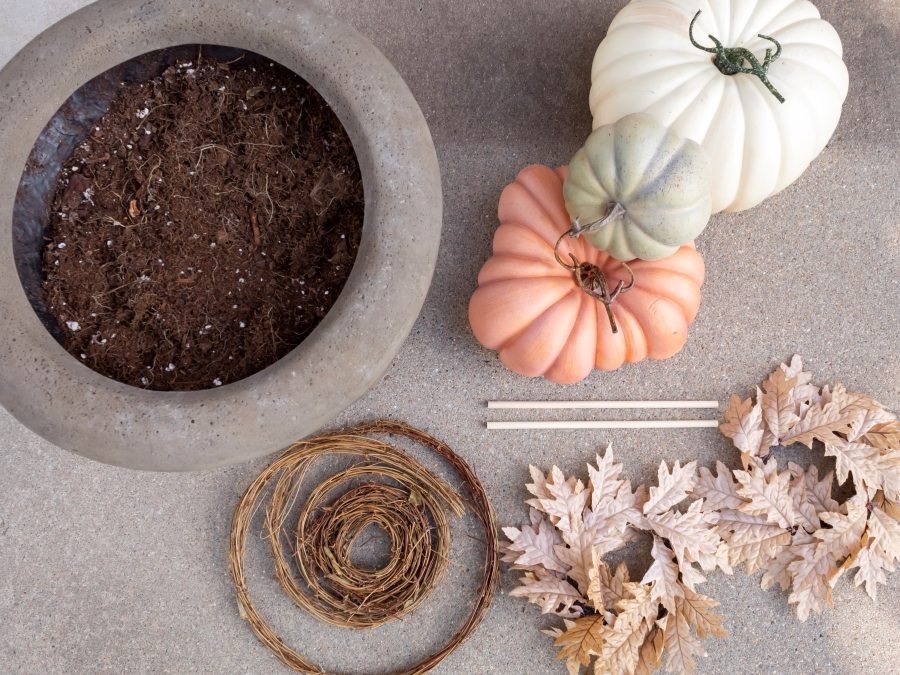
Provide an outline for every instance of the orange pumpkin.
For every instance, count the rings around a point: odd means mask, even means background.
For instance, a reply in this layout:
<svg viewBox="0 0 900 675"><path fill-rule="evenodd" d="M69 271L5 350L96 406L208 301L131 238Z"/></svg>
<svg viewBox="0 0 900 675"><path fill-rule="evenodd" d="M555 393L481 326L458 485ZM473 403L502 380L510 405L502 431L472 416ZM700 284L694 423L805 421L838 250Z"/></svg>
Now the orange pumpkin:
<svg viewBox="0 0 900 675"><path fill-rule="evenodd" d="M699 310L705 266L692 241L664 260L650 262L637 260L628 263L635 277L632 289L616 298L610 305L619 330L614 334L604 306L581 289L573 273L560 265L554 257L554 246L571 225L565 206L562 189L568 168L552 169L536 164L521 170L515 181L504 189L499 202L500 225L493 240L493 255L479 273L478 286L469 305L469 319L476 337L485 347L499 352L500 360L514 372L531 377L541 376L560 384L578 382L594 369L615 370L625 362L635 363L646 357L665 360L678 352L687 340L687 328ZM613 289L621 281L628 285L631 279L627 269L609 255L590 246L583 238L564 237L559 247L560 258L568 261L570 252L580 261L599 266Z"/></svg>

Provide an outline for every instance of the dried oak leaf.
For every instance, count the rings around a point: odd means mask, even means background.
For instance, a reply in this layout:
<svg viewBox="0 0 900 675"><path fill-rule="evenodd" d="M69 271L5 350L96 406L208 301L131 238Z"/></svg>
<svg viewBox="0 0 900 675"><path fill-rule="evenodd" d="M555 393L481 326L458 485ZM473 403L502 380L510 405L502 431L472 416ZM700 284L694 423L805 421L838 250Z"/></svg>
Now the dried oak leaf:
<svg viewBox="0 0 900 675"><path fill-rule="evenodd" d="M524 569L529 570L538 567L565 575L569 568L555 554L554 547L562 543L562 538L559 533L537 510L532 508L530 514L531 526L524 526L521 530L511 527L503 528L503 531L512 543L502 546L507 555L502 560L515 563L513 569Z"/></svg>
<svg viewBox="0 0 900 675"><path fill-rule="evenodd" d="M622 675L635 672L640 656L640 651L650 632L658 613L659 603L653 600L648 587L637 583L628 583L625 590L632 596L619 603L619 613L612 625L607 627L603 635L604 644L601 657L595 667L595 673L615 675Z"/></svg>
<svg viewBox="0 0 900 675"><path fill-rule="evenodd" d="M801 526L809 532L814 532L822 526L818 516L818 511L807 494L806 472L799 465L789 462L788 469L790 474L789 489L793 502L797 525Z"/></svg>
<svg viewBox="0 0 900 675"><path fill-rule="evenodd" d="M699 472L700 474L693 489L692 496L705 499L705 510L709 511L723 509L738 509L749 501L738 493L738 486L734 481L732 473L722 462L717 460L716 465L717 475L713 476L712 472L705 467L700 467Z"/></svg>
<svg viewBox="0 0 900 675"><path fill-rule="evenodd" d="M839 438L836 434L846 434L851 432L854 424L861 424L869 409L874 403L870 398L857 394L847 392L838 382L830 396L830 400L823 399L810 407L805 416L782 437L782 444L801 443L811 447L815 438L825 443L832 442Z"/></svg>
<svg viewBox="0 0 900 675"><path fill-rule="evenodd" d="M611 445L608 445L603 457L596 455L596 467L589 464L587 466L589 478L589 484L592 491L591 496L591 509L596 512L603 502L615 500L624 481L617 478L623 469L622 464L615 464Z"/></svg>
<svg viewBox="0 0 900 675"><path fill-rule="evenodd" d="M820 615L824 608L824 604L833 607L831 586L829 582L836 568L836 561L830 553L820 557L816 556L817 540L801 529L794 538L794 542L786 549L785 558L789 553L794 559L786 565L786 571L791 577L792 591L788 599L788 604L797 604L797 616L802 621L806 621L811 610Z"/></svg>
<svg viewBox="0 0 900 675"><path fill-rule="evenodd" d="M661 668L662 664L662 656L664 649L664 633L658 626L654 625L647 637L641 649L638 662L635 668L634 675L650 675L653 671Z"/></svg>
<svg viewBox="0 0 900 675"><path fill-rule="evenodd" d="M642 508L646 500L646 494L643 484L632 493L630 481L622 482L614 499L603 499L595 509L586 509L583 516L585 528L594 531L593 544L604 554L621 548L628 542L636 539L637 535L632 526L642 523Z"/></svg>
<svg viewBox="0 0 900 675"><path fill-rule="evenodd" d="M778 473L774 465L775 459L771 459L766 464L772 468L771 474L767 478L764 464L760 462L753 466L751 472L743 471L735 471L735 476L741 485L737 492L749 502L739 506L740 510L751 515L765 515L769 522L774 522L783 528L790 528L795 524L796 518L793 498L789 491L791 476L789 471Z"/></svg>
<svg viewBox="0 0 900 675"><path fill-rule="evenodd" d="M884 481L884 474L882 470L881 454L878 449L864 443L851 442L836 436L834 442L825 442L825 455L836 457L836 470L839 485L847 481L848 474L852 472L857 490L868 493L872 496Z"/></svg>
<svg viewBox="0 0 900 675"><path fill-rule="evenodd" d="M531 490L533 487L538 498L526 502L550 516L551 521L563 534L573 528L573 521L580 521L590 492L585 490L583 483L573 477L567 480L562 472L558 467L554 466L551 470L549 480L544 479L540 482L526 486ZM537 489L547 496L541 496L536 493Z"/></svg>
<svg viewBox="0 0 900 675"><path fill-rule="evenodd" d="M883 451L900 450L900 424L895 420L882 424L873 427L867 432L863 436L861 440Z"/></svg>
<svg viewBox="0 0 900 675"><path fill-rule="evenodd" d="M683 584L693 589L694 585L706 580L689 563L694 562L699 563L704 570L711 571L717 566L718 562L716 555L721 539L711 527L702 510L703 500L696 500L684 514L670 511L660 514L644 516L650 530L662 538L667 539L678 560Z"/></svg>
<svg viewBox="0 0 900 675"><path fill-rule="evenodd" d="M677 608L676 599L684 596L683 586L678 582L679 569L675 562L675 556L672 550L668 548L660 537L654 534L651 552L654 562L648 570L640 583L645 584L651 584L651 599L658 602L669 612L674 612Z"/></svg>
<svg viewBox="0 0 900 675"><path fill-rule="evenodd" d="M763 384L764 392L759 401L761 405L763 418L767 427L762 444L770 446L781 444L781 440L786 436L791 428L799 421L794 400L794 388L798 381L797 377L789 377L783 369L777 368Z"/></svg>
<svg viewBox="0 0 900 675"><path fill-rule="evenodd" d="M516 597L526 597L530 602L540 605L542 613L553 613L566 618L575 618L581 616L582 612L579 608L573 608L574 602L585 602L585 598L568 582L544 571L538 570L532 572L526 572L523 577L519 579L521 585L510 591L510 595Z"/></svg>
<svg viewBox="0 0 900 675"><path fill-rule="evenodd" d="M592 568L594 529L585 529L582 520L572 518L570 522L571 528L561 532L564 543L553 546L558 559L569 567L568 576L575 581L579 589L583 594L587 593L589 582L588 572Z"/></svg>
<svg viewBox="0 0 900 675"><path fill-rule="evenodd" d="M648 515L658 515L668 510L685 499L691 491L696 481L696 461L690 462L683 467L676 461L670 474L667 464L664 460L660 465L658 472L658 487L649 487L649 497L643 507L643 514Z"/></svg>
<svg viewBox="0 0 900 675"><path fill-rule="evenodd" d="M665 647L667 654L666 669L670 672L679 675L689 675L695 671L694 656L707 656L699 641L690 631L690 623L682 610L667 615L661 619L657 623L664 632Z"/></svg>
<svg viewBox="0 0 900 675"><path fill-rule="evenodd" d="M741 400L738 396L732 395L728 409L725 413L726 421L719 426L722 433L733 440L734 444L742 453L742 461L746 470L749 464L749 458L759 456L768 450L768 446L762 447L763 437L765 429L760 402L753 406L752 399ZM758 389L757 401L761 400L762 396Z"/></svg>
<svg viewBox="0 0 900 675"><path fill-rule="evenodd" d="M730 638L730 633L721 625L724 620L723 616L710 612L712 608L719 606L718 602L709 597L693 591L687 588L683 588L683 595L676 600L677 608L694 628L701 639L706 639L709 634L719 637Z"/></svg>
<svg viewBox="0 0 900 675"><path fill-rule="evenodd" d="M813 535L818 541L815 553L815 558L822 558L829 555L836 560L841 560L854 553L860 548L860 541L867 527L869 513L864 496L857 494L847 502L847 515L831 512L824 512L820 515L820 519L832 527L818 530Z"/></svg>
<svg viewBox="0 0 900 675"><path fill-rule="evenodd" d="M868 531L870 539L869 545L878 557L884 558L890 563L900 559L900 525L895 518L879 508L873 508L868 521Z"/></svg>
<svg viewBox="0 0 900 675"><path fill-rule="evenodd" d="M589 666L593 655L602 654L602 636L604 628L604 615L600 613L582 617L566 623L568 630L555 639L554 645L563 647L557 653L557 660L567 659L567 670L572 675L578 675L580 665Z"/></svg>
<svg viewBox="0 0 900 675"><path fill-rule="evenodd" d="M830 470L821 481L818 478L818 468L811 464L807 469L805 474L806 490L806 498L814 507L817 514L827 511L838 511L839 505L837 501L831 498L832 487L834 474Z"/></svg>
<svg viewBox="0 0 900 675"><path fill-rule="evenodd" d="M854 582L855 586L859 586L864 582L866 592L873 600L877 600L877 583L886 584L885 569L892 572L894 571L893 566L883 558L872 554L869 549L861 549L859 553L851 567L856 567L858 570L854 578Z"/></svg>
<svg viewBox="0 0 900 675"><path fill-rule="evenodd" d="M619 603L631 596L625 590L625 584L630 581L627 567L625 563L620 563L613 575L607 563L603 561L595 548L594 555L594 566L589 572L588 600L593 608L597 611L601 611L617 607Z"/></svg>
<svg viewBox="0 0 900 675"><path fill-rule="evenodd" d="M751 515L737 510L723 510L709 520L715 523L716 531L723 540L717 551L717 556L726 560L730 568L744 563L747 574L752 574L778 553L782 547L791 543L791 532L770 521L764 516Z"/></svg>

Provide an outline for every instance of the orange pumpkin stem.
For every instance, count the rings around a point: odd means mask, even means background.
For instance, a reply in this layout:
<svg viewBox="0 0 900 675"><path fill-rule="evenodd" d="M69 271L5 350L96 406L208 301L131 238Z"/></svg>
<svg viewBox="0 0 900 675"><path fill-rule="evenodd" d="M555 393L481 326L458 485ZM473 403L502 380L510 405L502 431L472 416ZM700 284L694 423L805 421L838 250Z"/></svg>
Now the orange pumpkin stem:
<svg viewBox="0 0 900 675"><path fill-rule="evenodd" d="M620 263L630 273L631 280L627 287L621 279L611 293L608 282L601 268L591 263L580 263L572 253L568 254L574 265L567 265L559 256L559 246L565 237L576 237L580 234L571 229L559 237L554 248L554 255L558 263L567 270L573 272L577 283L583 291L603 304L606 310L613 335L619 333L611 305L620 293L625 293L632 289L635 283L634 273L624 261Z"/></svg>

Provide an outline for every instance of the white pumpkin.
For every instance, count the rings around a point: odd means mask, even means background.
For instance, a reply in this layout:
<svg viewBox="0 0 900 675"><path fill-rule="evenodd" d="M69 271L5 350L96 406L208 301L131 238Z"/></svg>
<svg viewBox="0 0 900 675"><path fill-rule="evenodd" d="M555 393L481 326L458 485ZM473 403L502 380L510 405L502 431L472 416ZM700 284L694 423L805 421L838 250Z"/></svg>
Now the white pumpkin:
<svg viewBox="0 0 900 675"><path fill-rule="evenodd" d="M708 154L713 170L712 211L742 211L781 191L795 181L825 147L836 128L848 89L848 72L842 58L842 44L836 31L808 0L634 0L617 14L594 57L590 98L594 129L614 122L628 114L646 111L682 136L699 142ZM724 74L715 63L716 57L692 45L688 30L697 12L701 11L692 34L703 47L713 48L712 35L727 49L745 48L763 62L769 49L774 57L775 44L759 34L775 39L784 50L768 67L767 77L783 103L753 73Z"/></svg>
<svg viewBox="0 0 900 675"><path fill-rule="evenodd" d="M584 236L591 245L621 261L637 260L656 261L676 253L681 246L694 240L706 226L711 214L711 169L705 152L696 142L684 139L648 114L633 114L595 130L572 159L564 186L565 206L573 222L573 231Z"/></svg>

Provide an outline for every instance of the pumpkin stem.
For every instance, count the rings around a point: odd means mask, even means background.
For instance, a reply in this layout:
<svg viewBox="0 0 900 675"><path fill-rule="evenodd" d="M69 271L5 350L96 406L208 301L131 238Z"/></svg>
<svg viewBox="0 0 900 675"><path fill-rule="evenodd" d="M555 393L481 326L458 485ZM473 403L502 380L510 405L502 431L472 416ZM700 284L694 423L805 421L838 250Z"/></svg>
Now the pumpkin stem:
<svg viewBox="0 0 900 675"><path fill-rule="evenodd" d="M579 218L576 218L572 224L571 236L576 237L588 232L591 232L601 228L621 217L626 213L626 209L618 202L608 202L608 214L603 218L587 225L581 226L579 222Z"/></svg>
<svg viewBox="0 0 900 675"><path fill-rule="evenodd" d="M702 11L698 11L691 22L689 30L689 37L693 46L708 53L716 54L713 63L724 75L749 74L757 76L767 88L781 103L786 102L784 98L775 88L768 79L768 67L782 55L782 45L772 37L760 34L759 37L774 43L777 49L774 53L768 48L762 64L753 53L744 48L725 48L719 40L711 35L707 36L715 43L715 48L705 47L699 44L693 36L693 28ZM749 63L750 67L743 66L745 60Z"/></svg>
<svg viewBox="0 0 900 675"><path fill-rule="evenodd" d="M630 273L631 281L627 287L621 279L611 293L605 274L601 268L591 263L580 263L572 252L568 254L574 265L565 264L559 254L559 246L565 237L577 237L579 233L584 231L575 232L575 224L573 228L561 235L554 248L554 254L557 262L566 269L574 273L575 279L580 288L590 296L602 303L605 307L613 335L618 333L617 324L610 305L621 293L625 293L633 288L635 281L634 273L625 262L619 263Z"/></svg>

